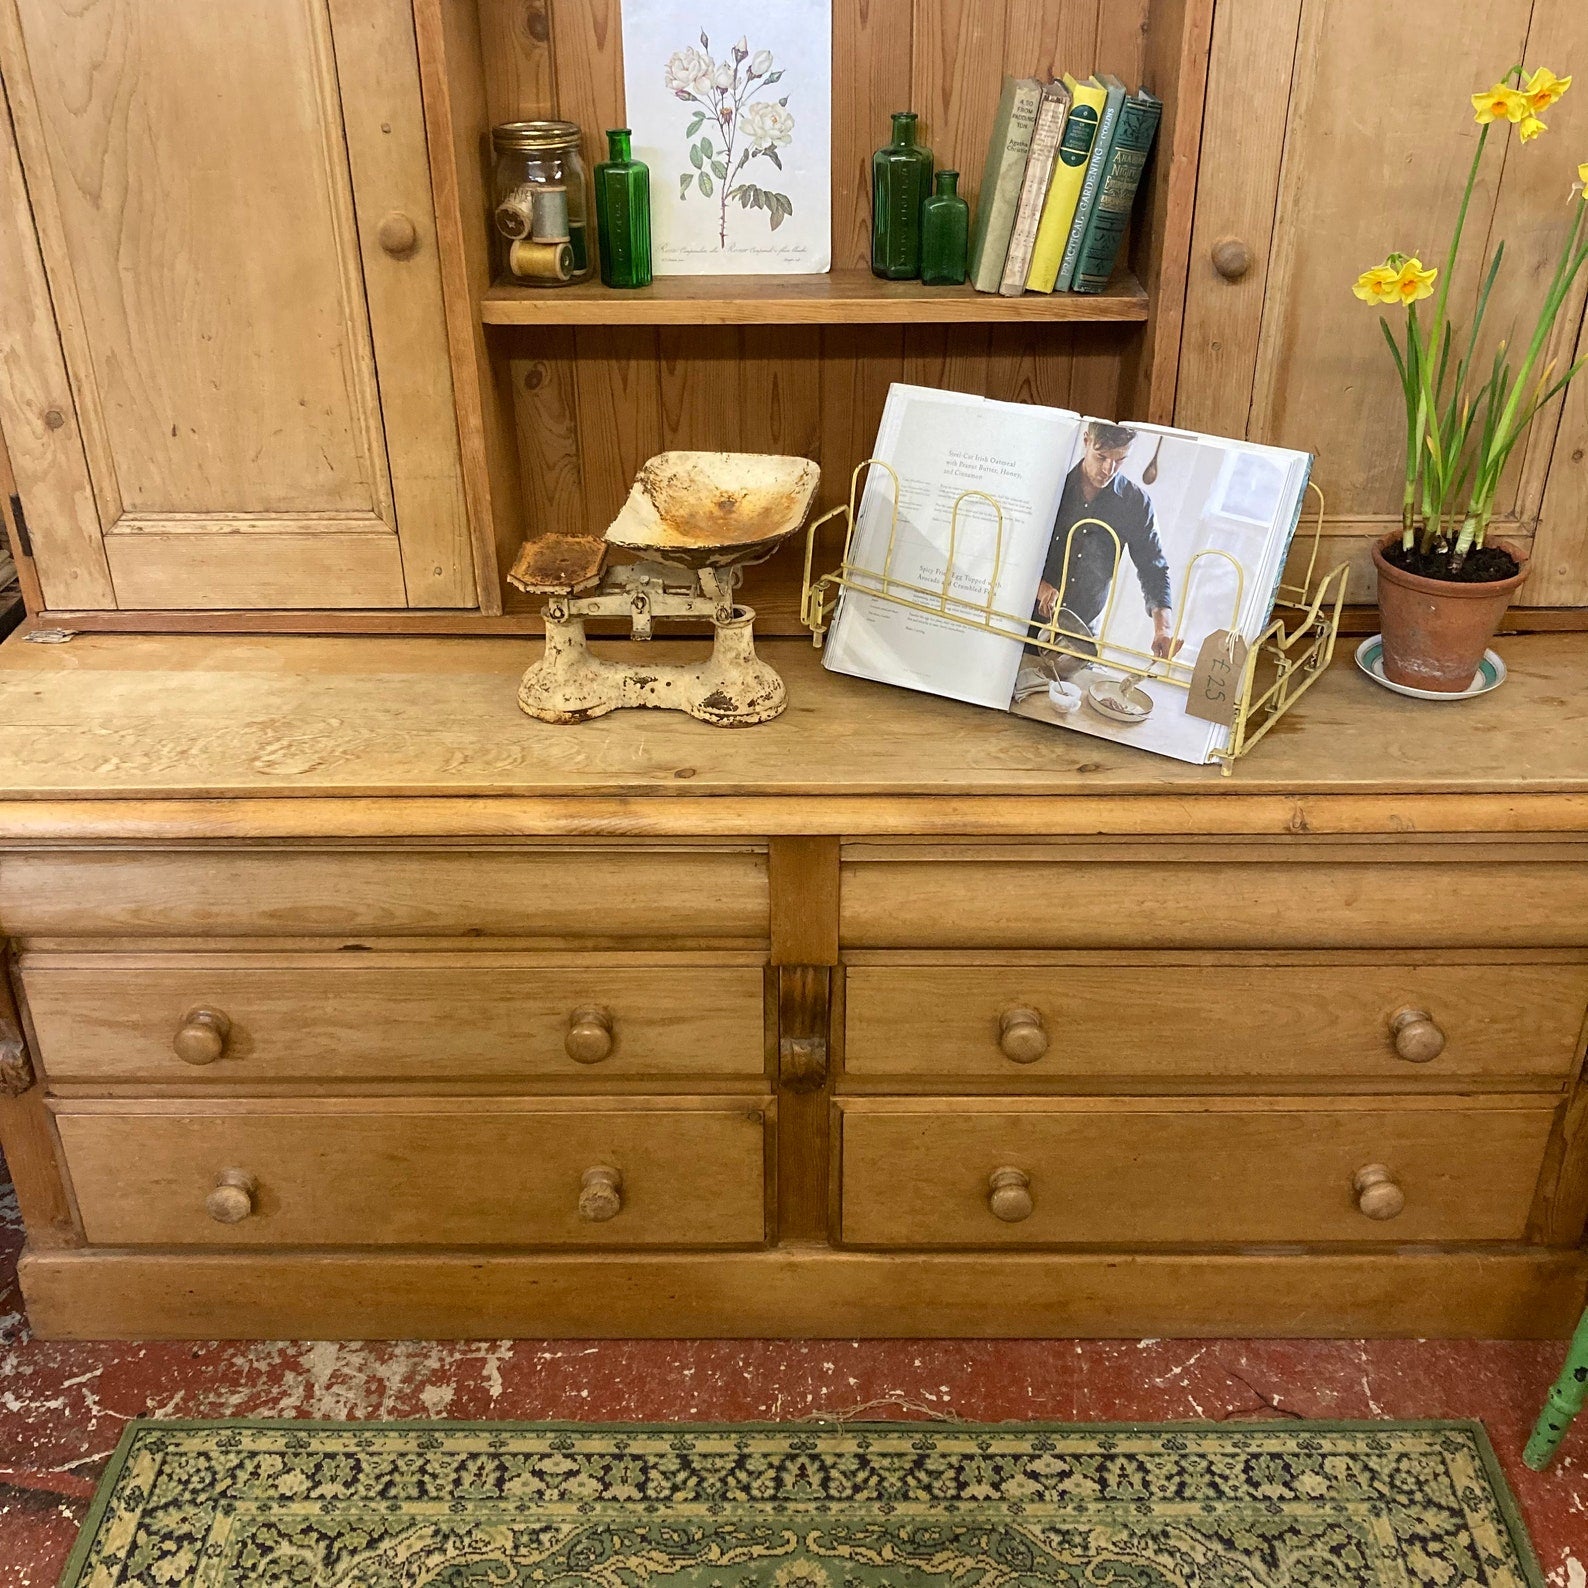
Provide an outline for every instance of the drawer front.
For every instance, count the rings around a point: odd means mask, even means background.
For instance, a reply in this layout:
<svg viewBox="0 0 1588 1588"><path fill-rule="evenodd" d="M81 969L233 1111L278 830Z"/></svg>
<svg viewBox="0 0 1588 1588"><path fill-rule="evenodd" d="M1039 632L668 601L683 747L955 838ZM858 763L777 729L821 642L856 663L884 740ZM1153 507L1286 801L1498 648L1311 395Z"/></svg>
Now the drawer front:
<svg viewBox="0 0 1588 1588"><path fill-rule="evenodd" d="M481 1245L522 1247L747 1246L764 1240L764 1103L613 1109L527 1107L500 1101L410 1107L336 1104L178 1105L58 1105L56 1115L65 1161L89 1243L106 1245L232 1246Z"/></svg>
<svg viewBox="0 0 1588 1588"><path fill-rule="evenodd" d="M851 1100L842 1105L842 1232L848 1244L890 1247L989 1247L1078 1244L1109 1246L1522 1240L1554 1113L1542 1100L1510 1099L1481 1106L1355 1107L1344 1101L1296 1108L1133 1103L1118 1099L1009 1107L982 1098L915 1103ZM1387 1174L1356 1176L1379 1165Z"/></svg>
<svg viewBox="0 0 1588 1588"><path fill-rule="evenodd" d="M1581 845L1561 845L1557 856L1531 849L1512 858L1462 860L1425 847L1349 846L1323 850L1255 843L1197 851L1188 844L1133 850L1094 845L966 846L921 857L909 846L856 845L846 850L842 875L841 936L846 947L1128 948L1169 950L1466 946L1565 947L1588 945L1588 857Z"/></svg>
<svg viewBox="0 0 1588 1588"><path fill-rule="evenodd" d="M1194 966L1140 955L1033 965L872 964L848 967L845 978L845 1069L854 1076L1053 1084L1094 1079L1190 1080L1371 1079L1407 1085L1440 1078L1565 1078L1574 1068L1588 997L1588 965L1578 964L1250 964L1235 960Z"/></svg>
<svg viewBox="0 0 1588 1588"><path fill-rule="evenodd" d="M765 1072L763 971L757 962L607 963L540 965L483 951L477 954L341 954L257 956L33 954L22 957L22 975L43 1067L55 1082L174 1082L190 1085L321 1080L620 1080L683 1078L760 1080Z"/></svg>
<svg viewBox="0 0 1588 1588"><path fill-rule="evenodd" d="M648 849L635 845L618 848L302 850L7 855L0 863L0 935L29 935L479 936L594 940L706 938L766 940L769 908L764 854L746 848Z"/></svg>

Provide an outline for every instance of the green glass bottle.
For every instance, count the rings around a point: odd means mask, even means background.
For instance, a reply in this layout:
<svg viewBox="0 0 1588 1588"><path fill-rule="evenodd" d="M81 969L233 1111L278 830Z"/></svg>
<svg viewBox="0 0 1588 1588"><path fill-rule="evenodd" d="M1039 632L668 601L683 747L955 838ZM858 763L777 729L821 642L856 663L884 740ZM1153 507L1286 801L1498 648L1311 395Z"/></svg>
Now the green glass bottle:
<svg viewBox="0 0 1588 1588"><path fill-rule="evenodd" d="M608 129L609 158L595 166L594 183L601 281L611 288L639 288L652 282L649 182L648 166L633 158L630 129Z"/></svg>
<svg viewBox="0 0 1588 1588"><path fill-rule="evenodd" d="M928 285L963 284L967 278L969 206L957 192L958 171L941 170L935 173L933 194L924 200L922 211L921 280Z"/></svg>
<svg viewBox="0 0 1588 1588"><path fill-rule="evenodd" d="M888 279L912 279L919 276L921 266L921 215L923 201L927 198L933 164L931 150L917 144L917 114L910 111L892 114L893 139L873 155L872 269L875 275Z"/></svg>

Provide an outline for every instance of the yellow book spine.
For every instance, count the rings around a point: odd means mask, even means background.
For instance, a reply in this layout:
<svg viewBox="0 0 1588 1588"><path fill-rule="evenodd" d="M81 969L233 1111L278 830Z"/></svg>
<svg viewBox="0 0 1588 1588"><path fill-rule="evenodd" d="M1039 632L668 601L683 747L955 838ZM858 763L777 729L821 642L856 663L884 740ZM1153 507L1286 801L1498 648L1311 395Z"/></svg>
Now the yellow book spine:
<svg viewBox="0 0 1588 1588"><path fill-rule="evenodd" d="M1067 73L1063 76L1072 96L1059 150L1044 202L1026 283L1028 291L1052 292L1059 273L1107 94L1106 88L1094 79L1081 83Z"/></svg>

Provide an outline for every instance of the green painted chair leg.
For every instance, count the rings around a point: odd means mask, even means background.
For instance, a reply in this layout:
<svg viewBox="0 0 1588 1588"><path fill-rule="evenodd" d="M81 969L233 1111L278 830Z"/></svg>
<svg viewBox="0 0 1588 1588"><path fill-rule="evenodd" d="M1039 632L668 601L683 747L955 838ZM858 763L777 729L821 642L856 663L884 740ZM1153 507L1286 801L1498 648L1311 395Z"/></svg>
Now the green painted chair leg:
<svg viewBox="0 0 1588 1588"><path fill-rule="evenodd" d="M1548 1397L1524 1452L1524 1462L1532 1470L1542 1470L1548 1465L1570 1424L1588 1399L1588 1312L1584 1312L1568 1351L1566 1362Z"/></svg>

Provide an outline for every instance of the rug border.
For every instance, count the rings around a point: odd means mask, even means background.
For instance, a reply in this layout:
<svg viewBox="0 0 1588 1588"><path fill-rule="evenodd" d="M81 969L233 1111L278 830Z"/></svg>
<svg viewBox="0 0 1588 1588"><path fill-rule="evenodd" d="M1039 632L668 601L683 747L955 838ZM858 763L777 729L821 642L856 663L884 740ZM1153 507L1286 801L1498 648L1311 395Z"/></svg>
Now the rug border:
<svg viewBox="0 0 1588 1588"><path fill-rule="evenodd" d="M136 1416L129 1419L99 1481L59 1580L57 1588L75 1588L137 1435L145 1428L210 1429L237 1428L330 1431L351 1428L404 1431L421 1430L457 1431L490 1428L514 1432L542 1431L598 1433L778 1431L838 1429L896 1433L903 1427L1008 1433L1148 1433L1232 1431L1275 1432L1309 1429L1325 1432L1421 1431L1458 1430L1472 1435L1528 1588L1548 1588L1518 1504L1482 1419L1298 1419L1221 1421L1201 1420L1083 1422L1046 1420L997 1422L930 1418L868 1420L804 1416L800 1419L698 1422L617 1422L469 1419L171 1418Z"/></svg>

